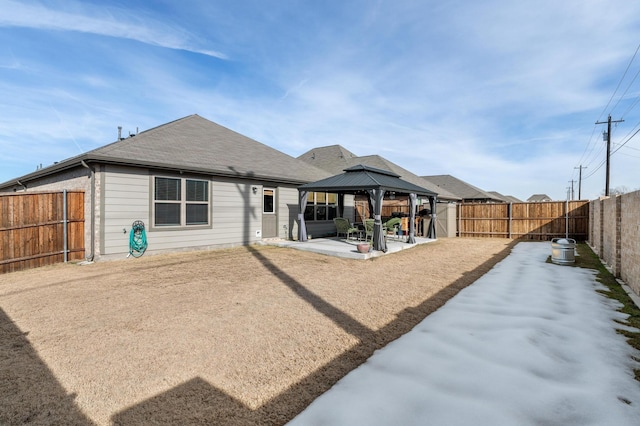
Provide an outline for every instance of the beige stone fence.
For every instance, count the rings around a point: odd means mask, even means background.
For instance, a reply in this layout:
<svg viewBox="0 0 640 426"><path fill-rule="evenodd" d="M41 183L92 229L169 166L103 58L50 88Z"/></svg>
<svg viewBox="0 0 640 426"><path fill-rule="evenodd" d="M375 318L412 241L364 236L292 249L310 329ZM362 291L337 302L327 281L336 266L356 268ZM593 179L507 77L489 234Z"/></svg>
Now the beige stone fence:
<svg viewBox="0 0 640 426"><path fill-rule="evenodd" d="M589 235L588 242L598 256L611 268L614 275L622 280L631 287L636 294L640 295L640 191L612 197L604 197L590 202Z"/></svg>

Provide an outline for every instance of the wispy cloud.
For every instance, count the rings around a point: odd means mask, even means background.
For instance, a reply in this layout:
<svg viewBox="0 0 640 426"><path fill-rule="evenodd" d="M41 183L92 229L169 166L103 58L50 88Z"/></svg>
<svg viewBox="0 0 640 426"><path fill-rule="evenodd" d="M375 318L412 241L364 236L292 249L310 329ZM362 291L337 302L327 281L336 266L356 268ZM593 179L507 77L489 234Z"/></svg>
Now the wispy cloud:
<svg viewBox="0 0 640 426"><path fill-rule="evenodd" d="M6 95L0 101L0 159L7 162L6 144L26 155L41 151L33 147L55 145L55 161L78 152L62 122L82 148L89 149L114 140L117 124L126 130L146 129L194 112L296 157L313 147L339 143L359 155L379 154L418 174L452 174L481 187L524 198L541 191L561 199L578 161L595 168L602 158L600 128L586 151L596 122L640 38L640 4L618 0L513 2L506 0L430 2L396 1L311 2L301 5L287 1L268 5L256 0L237 0L228 4L193 0L179 6L172 3L98 6L77 2L22 3L0 0L0 37L7 37L15 56L0 48L0 92ZM612 183L630 186L638 163L634 157L617 154ZM600 170L586 181L592 197L600 194ZM639 107L626 116L628 128L621 126L620 137L640 121ZM633 102L637 84L619 108L622 112ZM63 60L48 53L73 50ZM602 13L624 4L625 13ZM25 41L23 27L30 29L33 41ZM227 56L217 51L226 51L234 60L217 61ZM77 31L81 36L67 37L67 31ZM172 51L151 48L160 45ZM51 101L59 116L48 106ZM633 141L626 146L640 148Z"/></svg>
<svg viewBox="0 0 640 426"><path fill-rule="evenodd" d="M16 2L9 0L0 0L0 7L4 11L0 16L0 26L7 26L60 31L72 31L133 40L146 44L173 49L183 50L223 59L228 59L226 55L215 50L204 48L194 41L195 37L183 28L160 21L149 16L145 13L133 14L128 11L113 7L82 7L82 3L62 2L58 4L56 9L37 3Z"/></svg>

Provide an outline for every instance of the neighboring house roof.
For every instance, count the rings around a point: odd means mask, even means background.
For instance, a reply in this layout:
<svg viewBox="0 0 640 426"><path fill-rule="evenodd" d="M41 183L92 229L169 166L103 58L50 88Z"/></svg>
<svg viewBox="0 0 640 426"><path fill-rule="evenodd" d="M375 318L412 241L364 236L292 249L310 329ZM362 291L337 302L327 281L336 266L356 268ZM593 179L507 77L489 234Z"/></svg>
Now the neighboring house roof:
<svg viewBox="0 0 640 426"><path fill-rule="evenodd" d="M401 179L398 175L388 171L364 165L357 165L346 169L343 173L320 180L316 182L306 184L299 187L300 190L327 192L342 192L355 193L366 190L375 189L383 189L386 191L390 191L407 194L413 193L421 196L436 196L437 194L427 189Z"/></svg>
<svg viewBox="0 0 640 426"><path fill-rule="evenodd" d="M433 175L431 176L422 176L422 178L444 189L466 201L483 202L503 202L502 199L466 182L454 177L450 175Z"/></svg>
<svg viewBox="0 0 640 426"><path fill-rule="evenodd" d="M488 191L488 193L493 195L507 203L521 203L522 201L515 197L510 195L503 195L500 193L496 191Z"/></svg>
<svg viewBox="0 0 640 426"><path fill-rule="evenodd" d="M342 173L346 169L359 164L391 172L397 175L404 180L418 186L438 194L437 198L440 200L453 201L458 201L462 199L456 196L448 191L440 188L379 155L357 156L340 145L333 145L329 146L314 148L299 156L299 159L334 174Z"/></svg>
<svg viewBox="0 0 640 426"><path fill-rule="evenodd" d="M230 177L238 177L284 183L299 184L315 181L327 177L329 173L224 127L197 115L191 115L145 131L33 172L18 179L23 183L86 163L101 163L143 167ZM14 180L0 184L0 188L16 184Z"/></svg>
<svg viewBox="0 0 640 426"><path fill-rule="evenodd" d="M297 158L324 170L334 175L341 173L347 168L353 166L352 159L359 158L355 155L340 145L333 145L329 146L314 148L299 156Z"/></svg>
<svg viewBox="0 0 640 426"><path fill-rule="evenodd" d="M548 195L544 194L535 194L533 195L526 200L529 202L537 202L552 201L552 200Z"/></svg>

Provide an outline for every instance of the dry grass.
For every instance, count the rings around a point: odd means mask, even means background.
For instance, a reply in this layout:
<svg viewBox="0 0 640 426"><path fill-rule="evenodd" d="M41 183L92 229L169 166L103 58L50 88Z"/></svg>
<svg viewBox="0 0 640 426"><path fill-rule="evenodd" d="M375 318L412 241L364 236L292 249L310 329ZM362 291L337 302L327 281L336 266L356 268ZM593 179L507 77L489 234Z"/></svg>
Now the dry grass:
<svg viewBox="0 0 640 426"><path fill-rule="evenodd" d="M83 266L61 265L0 276L0 424L139 424L143 423L208 424L283 424L379 348L402 335L464 287L476 280L509 252L511 241L496 239L446 239L369 261L348 260L287 249L259 246L207 252L146 257Z"/></svg>

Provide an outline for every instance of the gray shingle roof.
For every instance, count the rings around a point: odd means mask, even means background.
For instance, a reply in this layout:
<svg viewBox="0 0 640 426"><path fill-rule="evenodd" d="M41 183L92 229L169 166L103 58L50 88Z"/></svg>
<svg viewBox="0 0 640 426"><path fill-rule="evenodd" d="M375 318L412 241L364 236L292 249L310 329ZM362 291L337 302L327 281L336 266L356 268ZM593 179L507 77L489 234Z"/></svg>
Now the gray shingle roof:
<svg viewBox="0 0 640 426"><path fill-rule="evenodd" d="M450 175L434 175L430 176L422 176L422 178L436 185L440 188L443 188L465 200L471 200L495 202L503 202L503 200L481 189L461 180Z"/></svg>
<svg viewBox="0 0 640 426"><path fill-rule="evenodd" d="M64 161L26 176L34 178L46 175L66 168L75 167L82 161L136 166L226 176L233 176L296 184L311 182L327 177L329 173L224 127L197 115L192 115L167 123Z"/></svg>
<svg viewBox="0 0 640 426"><path fill-rule="evenodd" d="M323 179L319 181L303 185L298 189L304 189L310 191L343 192L355 193L359 191L371 189L383 189L400 193L404 193L408 194L413 193L423 196L432 196L437 194L429 190L401 179L398 175L388 171L364 165L357 165L346 169L343 173Z"/></svg>
<svg viewBox="0 0 640 426"><path fill-rule="evenodd" d="M534 194L526 200L529 202L538 202L551 201L551 199L548 195L544 194Z"/></svg>
<svg viewBox="0 0 640 426"><path fill-rule="evenodd" d="M313 181L326 177L328 173L314 167L308 167L305 163L266 145L196 115L192 115L140 133L134 137L126 139L92 151L94 155L128 159L146 164L160 164L173 167L207 171L211 173L261 177L289 181Z"/></svg>
<svg viewBox="0 0 640 426"><path fill-rule="evenodd" d="M521 203L522 201L515 197L510 195L504 195L496 191L488 191L488 193L493 195L507 203Z"/></svg>
<svg viewBox="0 0 640 426"><path fill-rule="evenodd" d="M445 189L440 188L392 162L378 155L361 156L357 156L339 145L330 145L332 146L317 147L310 150L298 157L300 159L310 164L334 174L339 174L347 168L360 164L391 172L401 177L403 180L438 194L438 200L459 201L461 198L451 193Z"/></svg>
<svg viewBox="0 0 640 426"><path fill-rule="evenodd" d="M299 156L298 159L307 162L307 163L324 170L334 175L341 173L347 168L355 165L352 160L358 157L338 144L329 146L314 148Z"/></svg>

